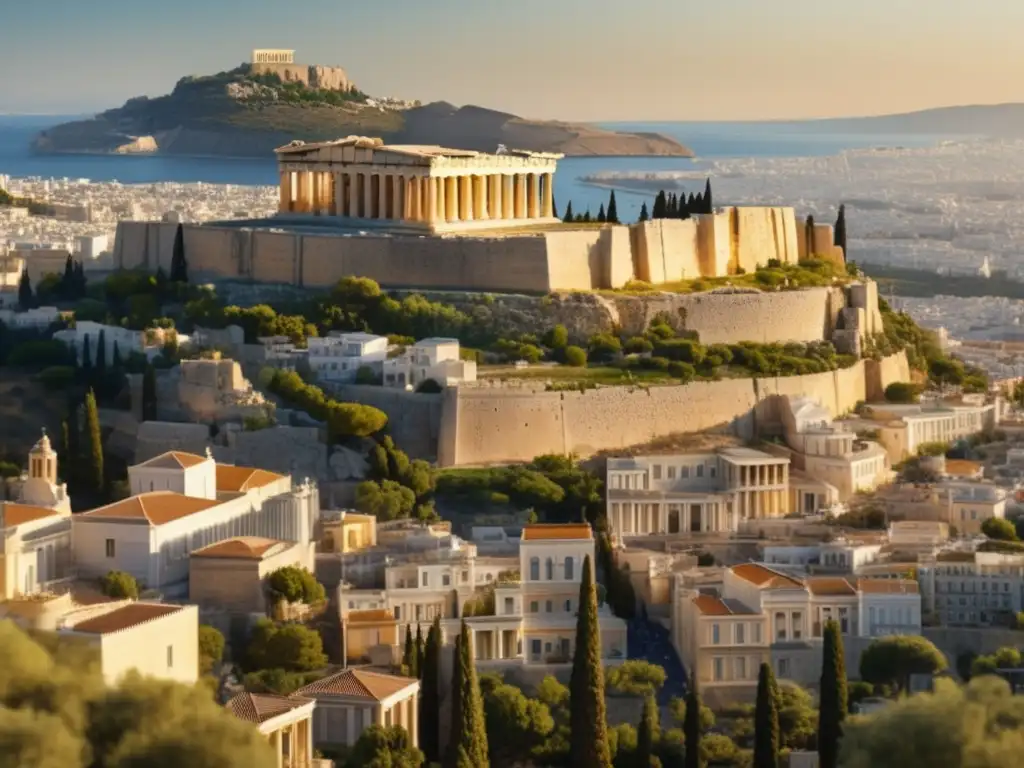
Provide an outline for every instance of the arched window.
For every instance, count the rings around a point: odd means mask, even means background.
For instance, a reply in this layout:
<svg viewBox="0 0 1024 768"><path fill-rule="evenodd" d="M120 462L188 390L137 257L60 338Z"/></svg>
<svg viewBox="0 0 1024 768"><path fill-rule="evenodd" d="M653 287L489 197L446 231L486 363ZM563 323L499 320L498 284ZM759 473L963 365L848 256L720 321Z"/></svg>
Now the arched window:
<svg viewBox="0 0 1024 768"><path fill-rule="evenodd" d="M553 561L550 557L546 559L545 568L546 576L546 580L550 581L553 580Z"/></svg>
<svg viewBox="0 0 1024 768"><path fill-rule="evenodd" d="M538 557L532 557L530 561L530 581L536 581L540 580L540 563Z"/></svg>
<svg viewBox="0 0 1024 768"><path fill-rule="evenodd" d="M574 563L571 556L566 556L564 560L564 576L565 580L570 581L574 579Z"/></svg>

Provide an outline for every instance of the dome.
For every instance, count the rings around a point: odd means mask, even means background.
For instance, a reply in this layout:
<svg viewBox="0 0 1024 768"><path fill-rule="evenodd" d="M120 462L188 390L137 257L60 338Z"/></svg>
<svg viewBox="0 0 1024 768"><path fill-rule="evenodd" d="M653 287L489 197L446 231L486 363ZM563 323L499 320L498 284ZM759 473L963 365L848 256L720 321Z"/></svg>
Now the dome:
<svg viewBox="0 0 1024 768"><path fill-rule="evenodd" d="M31 451L32 454L41 453L52 453L52 448L51 443L44 427L42 431L42 435L40 439L33 447Z"/></svg>

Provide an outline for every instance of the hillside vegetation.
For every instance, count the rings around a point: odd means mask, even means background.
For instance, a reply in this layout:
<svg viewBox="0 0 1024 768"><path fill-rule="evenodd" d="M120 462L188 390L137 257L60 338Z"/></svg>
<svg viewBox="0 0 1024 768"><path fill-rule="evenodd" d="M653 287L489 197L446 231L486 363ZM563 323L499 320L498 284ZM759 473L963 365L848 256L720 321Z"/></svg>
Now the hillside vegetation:
<svg viewBox="0 0 1024 768"><path fill-rule="evenodd" d="M155 98L139 97L128 100L123 106L103 112L92 119L62 124L38 134L33 145L38 152L103 153L138 151L136 138L153 136L160 154L262 156L294 139L313 141L341 138L353 134L378 136L391 143L438 144L491 152L500 144L528 150L560 152L570 155L663 155L688 156L693 153L676 141L659 135L618 133L589 126L550 121L528 121L511 114L473 106L458 107L442 102L402 109L380 105L356 88L345 91L311 88L297 82L282 82L275 74L252 74L247 65L213 75L183 77L169 94Z"/></svg>

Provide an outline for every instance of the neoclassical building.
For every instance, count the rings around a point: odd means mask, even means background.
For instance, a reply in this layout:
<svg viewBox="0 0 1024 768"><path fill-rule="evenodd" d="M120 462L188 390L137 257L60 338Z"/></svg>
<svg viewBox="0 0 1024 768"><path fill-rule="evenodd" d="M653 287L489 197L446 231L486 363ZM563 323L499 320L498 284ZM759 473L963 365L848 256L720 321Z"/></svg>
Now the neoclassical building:
<svg viewBox="0 0 1024 768"><path fill-rule="evenodd" d="M336 141L310 144L297 141L276 150L280 174L280 215L304 215L351 218L422 229L432 232L489 229L556 222L553 206L553 179L559 154L500 149L494 154L432 146L384 145L381 139L350 136Z"/></svg>

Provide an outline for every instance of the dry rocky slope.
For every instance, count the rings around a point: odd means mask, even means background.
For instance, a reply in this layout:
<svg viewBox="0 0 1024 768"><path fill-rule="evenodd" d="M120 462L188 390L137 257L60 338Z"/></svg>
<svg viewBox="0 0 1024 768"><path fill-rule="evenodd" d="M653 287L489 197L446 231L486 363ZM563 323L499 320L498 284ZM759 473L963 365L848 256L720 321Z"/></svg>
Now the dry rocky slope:
<svg viewBox="0 0 1024 768"><path fill-rule="evenodd" d="M214 76L182 78L170 94L153 99L138 97L91 119L62 124L38 134L32 148L43 153L152 154L207 156L266 157L277 147L296 139L308 141L329 140L354 134L379 136L389 143L438 144L493 153L500 143L512 148L587 156L692 156L692 151L673 139L654 133L619 133L584 124L529 120L506 113L474 106L456 107L442 101L403 110L377 106L358 93L322 90L255 76L245 66Z"/></svg>

